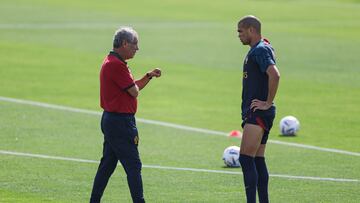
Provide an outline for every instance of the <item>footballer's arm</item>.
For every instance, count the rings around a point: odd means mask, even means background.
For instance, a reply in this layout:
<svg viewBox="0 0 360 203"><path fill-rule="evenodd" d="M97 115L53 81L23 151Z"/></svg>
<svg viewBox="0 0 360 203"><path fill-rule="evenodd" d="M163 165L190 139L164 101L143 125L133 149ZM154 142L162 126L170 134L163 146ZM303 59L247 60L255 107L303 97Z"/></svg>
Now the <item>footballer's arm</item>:
<svg viewBox="0 0 360 203"><path fill-rule="evenodd" d="M277 91L280 78L280 74L276 66L277 65L269 65L266 72L268 76L268 96L266 101L261 101L257 99L252 100L250 108L254 110L252 111L261 110L266 110L270 108L271 107Z"/></svg>
<svg viewBox="0 0 360 203"><path fill-rule="evenodd" d="M276 66L277 65L270 65L266 71L269 79L268 81L268 85L269 89L268 96L266 103L270 105L271 106L275 97L277 91L280 78L280 74Z"/></svg>

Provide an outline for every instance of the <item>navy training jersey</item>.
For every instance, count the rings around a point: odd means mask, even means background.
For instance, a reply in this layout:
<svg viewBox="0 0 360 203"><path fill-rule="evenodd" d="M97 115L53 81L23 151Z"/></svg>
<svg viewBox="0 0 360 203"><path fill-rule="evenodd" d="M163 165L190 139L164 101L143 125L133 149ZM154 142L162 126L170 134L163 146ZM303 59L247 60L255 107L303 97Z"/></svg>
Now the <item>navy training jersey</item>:
<svg viewBox="0 0 360 203"><path fill-rule="evenodd" d="M261 41L250 49L244 61L243 70L243 79L242 102L242 117L244 118L250 110L251 101L254 99L258 99L262 101L266 101L268 96L268 76L266 72L269 65L275 65L275 57L274 50L270 44L266 39L262 39ZM272 107L266 111L274 109ZM261 109L256 111L262 111Z"/></svg>

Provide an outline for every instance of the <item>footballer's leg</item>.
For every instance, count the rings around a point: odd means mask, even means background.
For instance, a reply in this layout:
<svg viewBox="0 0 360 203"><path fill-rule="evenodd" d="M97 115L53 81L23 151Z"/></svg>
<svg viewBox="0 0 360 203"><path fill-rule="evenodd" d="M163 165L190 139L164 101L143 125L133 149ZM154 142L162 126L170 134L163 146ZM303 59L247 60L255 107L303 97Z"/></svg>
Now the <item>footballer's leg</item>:
<svg viewBox="0 0 360 203"><path fill-rule="evenodd" d="M240 150L240 158L239 158L243 173L244 182L247 200L248 203L256 203L256 191L258 179L258 176L255 164L254 158L259 148L264 131L263 128L258 125L247 123L244 126L243 135Z"/></svg>
<svg viewBox="0 0 360 203"><path fill-rule="evenodd" d="M266 164L265 159L265 155L264 157L265 152L266 144L262 144L260 145L255 157L255 164L258 175L258 181L257 185L259 201L261 203L267 203L269 202L268 193L268 189L269 175Z"/></svg>
<svg viewBox="0 0 360 203"><path fill-rule="evenodd" d="M264 133L261 140L261 143L255 157L255 163L258 174L258 185L257 185L259 201L261 203L269 203L268 190L269 175L265 160L265 152L267 140L271 129L273 124L273 121L275 117L275 112L270 115L265 116L263 117L259 117L256 119L258 124L264 129Z"/></svg>

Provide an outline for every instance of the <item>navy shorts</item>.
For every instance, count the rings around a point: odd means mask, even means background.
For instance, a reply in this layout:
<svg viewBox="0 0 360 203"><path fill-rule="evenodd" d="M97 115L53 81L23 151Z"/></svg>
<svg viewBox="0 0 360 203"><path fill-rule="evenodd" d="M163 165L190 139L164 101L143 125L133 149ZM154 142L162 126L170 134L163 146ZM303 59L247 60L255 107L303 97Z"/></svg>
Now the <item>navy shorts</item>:
<svg viewBox="0 0 360 203"><path fill-rule="evenodd" d="M266 144L267 142L269 133L273 125L273 121L275 117L275 107L273 106L268 110L264 111L260 110L258 110L254 112L252 110L248 111L244 117L243 118L242 127L243 129L246 123L257 125L264 129L264 133L262 137L261 144Z"/></svg>

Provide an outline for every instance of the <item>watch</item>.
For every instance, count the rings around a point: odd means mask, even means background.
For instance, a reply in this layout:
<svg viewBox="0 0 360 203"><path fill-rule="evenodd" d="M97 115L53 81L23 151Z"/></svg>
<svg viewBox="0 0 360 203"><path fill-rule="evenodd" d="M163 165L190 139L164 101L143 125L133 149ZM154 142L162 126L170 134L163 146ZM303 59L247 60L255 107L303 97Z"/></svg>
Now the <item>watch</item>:
<svg viewBox="0 0 360 203"><path fill-rule="evenodd" d="M149 74L151 73L146 73L147 78L151 80L152 78L153 77Z"/></svg>

